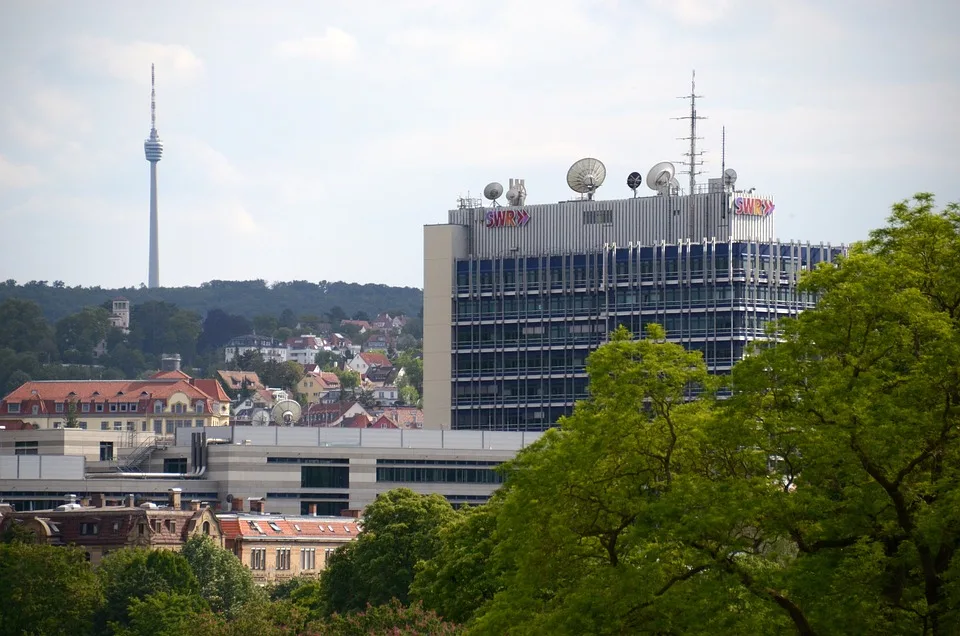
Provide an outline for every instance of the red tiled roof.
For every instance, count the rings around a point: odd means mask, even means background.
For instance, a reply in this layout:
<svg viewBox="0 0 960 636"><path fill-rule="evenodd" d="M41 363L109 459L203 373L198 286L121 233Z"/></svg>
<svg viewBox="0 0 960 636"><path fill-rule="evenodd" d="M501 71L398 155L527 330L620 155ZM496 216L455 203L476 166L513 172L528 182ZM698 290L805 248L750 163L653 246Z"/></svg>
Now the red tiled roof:
<svg viewBox="0 0 960 636"><path fill-rule="evenodd" d="M388 417L397 424L401 428L416 428L416 423L422 424L424 420L423 411L415 407L391 407L383 410L382 415Z"/></svg>
<svg viewBox="0 0 960 636"><path fill-rule="evenodd" d="M193 378L181 370L173 370L163 371L161 370L150 376L153 379L184 379L188 380Z"/></svg>
<svg viewBox="0 0 960 636"><path fill-rule="evenodd" d="M271 515L243 514L241 515L218 515L221 530L225 539L235 539L239 537L246 539L261 539L307 537L315 539L348 540L356 538L359 528L356 519L336 517L289 516Z"/></svg>
<svg viewBox="0 0 960 636"><path fill-rule="evenodd" d="M370 424L370 419L366 414L360 413L349 417L345 417L339 426L346 428L367 428Z"/></svg>
<svg viewBox="0 0 960 636"><path fill-rule="evenodd" d="M229 402L230 400L219 381L214 379L193 379L191 383L205 393L220 402Z"/></svg>
<svg viewBox="0 0 960 636"><path fill-rule="evenodd" d="M365 352L358 354L369 366L392 367L392 365L390 361L384 354L376 352Z"/></svg>
<svg viewBox="0 0 960 636"><path fill-rule="evenodd" d="M68 381L33 381L25 383L3 398L5 402L42 401L56 401L77 400L85 402L94 401L109 401L121 397L125 400L146 398L155 399L168 399L178 392L182 392L191 400L197 399L210 400L212 396L195 386L184 380L173 381L169 379L89 381L84 380Z"/></svg>
<svg viewBox="0 0 960 636"><path fill-rule="evenodd" d="M221 379L230 389L240 390L245 379L248 382L252 390L256 390L264 387L264 386L256 373L251 371L240 371L218 370L217 374Z"/></svg>
<svg viewBox="0 0 960 636"><path fill-rule="evenodd" d="M385 429L396 429L400 427L385 415L382 415L374 421L368 428Z"/></svg>

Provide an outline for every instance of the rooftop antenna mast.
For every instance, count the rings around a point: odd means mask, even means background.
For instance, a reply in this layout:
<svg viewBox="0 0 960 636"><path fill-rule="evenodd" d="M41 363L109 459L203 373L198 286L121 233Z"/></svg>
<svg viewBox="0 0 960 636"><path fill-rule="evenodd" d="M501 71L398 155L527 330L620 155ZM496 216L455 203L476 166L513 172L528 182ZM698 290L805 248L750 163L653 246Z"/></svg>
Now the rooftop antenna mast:
<svg viewBox="0 0 960 636"><path fill-rule="evenodd" d="M691 93L677 98L690 100L690 114L686 116L673 118L679 120L690 119L690 136L677 139L682 140L688 140L690 144L689 152L684 154L686 161L681 162L689 168L681 173L689 174L689 189L688 194L694 194L696 185L696 178L701 172L697 167L703 165L702 152L697 150L697 141L703 138L697 136L697 121L708 119L697 114L696 105L696 100L704 96L697 95L695 89L695 69L692 73L691 88Z"/></svg>
<svg viewBox="0 0 960 636"><path fill-rule="evenodd" d="M721 175L725 175L725 126L722 127L721 146Z"/></svg>
<svg viewBox="0 0 960 636"><path fill-rule="evenodd" d="M695 83L695 69L692 73L690 94L678 97L680 99L690 99L690 114L686 116L673 118L679 120L690 119L690 137L677 138L681 140L688 140L690 144L689 153L684 153L685 161L681 162L688 168L681 172L689 175L688 206L688 237L694 240L696 227L694 215L694 200L692 196L696 189L696 176L702 172L697 168L703 165L702 152L697 150L697 141L701 139L697 134L697 122L707 118L697 115L696 100L704 96L696 94Z"/></svg>

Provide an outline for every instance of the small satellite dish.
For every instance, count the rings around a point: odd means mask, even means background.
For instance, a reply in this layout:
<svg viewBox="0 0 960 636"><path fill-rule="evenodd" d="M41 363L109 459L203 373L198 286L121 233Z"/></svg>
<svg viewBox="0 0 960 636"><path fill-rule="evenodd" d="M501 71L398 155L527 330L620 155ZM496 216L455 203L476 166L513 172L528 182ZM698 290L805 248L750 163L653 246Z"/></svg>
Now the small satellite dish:
<svg viewBox="0 0 960 636"><path fill-rule="evenodd" d="M679 194L680 188L680 183L675 177L670 179L669 186L671 194Z"/></svg>
<svg viewBox="0 0 960 636"><path fill-rule="evenodd" d="M293 400L287 400L279 401L273 408L271 412L271 418L276 425L280 426L291 426L299 421L301 414L301 407L299 403Z"/></svg>
<svg viewBox="0 0 960 636"><path fill-rule="evenodd" d="M727 168L723 174L723 182L725 186L732 186L736 183L737 179L737 172L732 168Z"/></svg>
<svg viewBox="0 0 960 636"><path fill-rule="evenodd" d="M675 174L675 168L673 164L669 162L660 162L653 166L647 174L646 181L648 187L662 194L668 191L671 179L673 179Z"/></svg>
<svg viewBox="0 0 960 636"><path fill-rule="evenodd" d="M509 182L509 188L506 194L507 201L512 206L520 206L524 205L526 196L525 179L515 179L511 178Z"/></svg>
<svg viewBox="0 0 960 636"><path fill-rule="evenodd" d="M636 191L643 183L643 176L638 172L634 171L629 174L627 178L627 183L628 187L633 191L634 197L636 197Z"/></svg>
<svg viewBox="0 0 960 636"><path fill-rule="evenodd" d="M593 199L594 192L603 184L606 174L606 169L604 165L600 160L593 158L583 158L574 163L567 172L567 182L569 187L575 192L587 195L587 199Z"/></svg>
<svg viewBox="0 0 960 636"><path fill-rule="evenodd" d="M483 193L485 198L495 203L498 198L503 195L504 189L502 185L498 182L491 182L485 186Z"/></svg>
<svg viewBox="0 0 960 636"><path fill-rule="evenodd" d="M269 425L270 419L271 417L269 412L265 409L255 409L251 416L251 421L252 425L257 426L265 426Z"/></svg>

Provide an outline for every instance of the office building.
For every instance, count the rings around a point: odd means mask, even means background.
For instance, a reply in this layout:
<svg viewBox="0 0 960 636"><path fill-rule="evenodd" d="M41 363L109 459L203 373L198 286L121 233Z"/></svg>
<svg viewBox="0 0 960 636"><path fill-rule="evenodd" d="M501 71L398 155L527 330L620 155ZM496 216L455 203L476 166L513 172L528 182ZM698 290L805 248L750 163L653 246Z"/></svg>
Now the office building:
<svg viewBox="0 0 960 636"><path fill-rule="evenodd" d="M681 193L670 163L657 164L645 180L656 191L650 196L635 196L644 179L636 172L628 179L635 197L606 201L593 198L606 173L601 162L590 159L575 163L567 180L581 198L555 203L527 205L514 186L505 206L468 199L448 214L448 223L424 227L424 428L432 429L543 431L571 412L575 401L587 397L586 357L621 323L639 336L650 322L665 326L669 340L702 352L711 373L726 373L743 356L750 342L764 337L767 322L810 308L815 300L796 289L800 274L822 261L832 261L844 248L776 240L773 197L737 190L734 170L687 194ZM488 185L494 195L502 194L502 185Z"/></svg>

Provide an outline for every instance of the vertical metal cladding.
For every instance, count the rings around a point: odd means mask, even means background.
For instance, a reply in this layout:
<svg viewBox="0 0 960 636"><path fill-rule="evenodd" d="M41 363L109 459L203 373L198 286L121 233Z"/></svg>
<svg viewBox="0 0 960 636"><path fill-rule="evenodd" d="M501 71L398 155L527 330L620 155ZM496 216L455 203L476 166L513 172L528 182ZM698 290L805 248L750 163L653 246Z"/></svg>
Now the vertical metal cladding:
<svg viewBox="0 0 960 636"><path fill-rule="evenodd" d="M499 209L479 208L451 210L449 214L449 223L470 227L471 233L470 256L491 257L513 254L522 255L581 253L597 249L606 243L652 245L662 242L673 243L684 240L774 240L774 215L756 216L736 214L733 205L737 193L716 192L683 196L656 196L604 201L579 200ZM514 213L524 212L530 218L521 225L494 225L488 228L487 217L490 212L509 212ZM694 223L688 223L692 214Z"/></svg>

